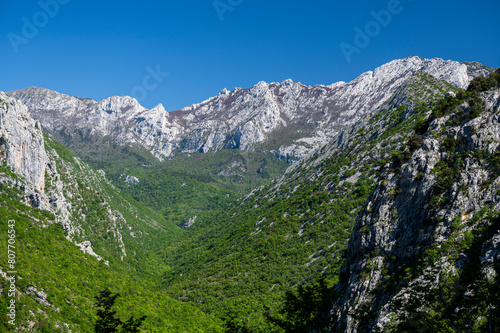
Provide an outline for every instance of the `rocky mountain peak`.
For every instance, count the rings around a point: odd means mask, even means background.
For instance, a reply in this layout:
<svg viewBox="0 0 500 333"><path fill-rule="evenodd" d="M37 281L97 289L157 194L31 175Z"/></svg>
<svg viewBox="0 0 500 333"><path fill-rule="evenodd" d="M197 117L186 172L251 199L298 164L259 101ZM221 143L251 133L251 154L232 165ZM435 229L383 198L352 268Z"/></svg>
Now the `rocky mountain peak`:
<svg viewBox="0 0 500 333"><path fill-rule="evenodd" d="M374 71L374 80L384 79L389 79L392 77L391 73L415 73L419 71L423 71L433 76L438 79L446 81L451 84L462 89L466 88L472 78L468 73L466 65L450 60L445 60L438 58L428 59L424 59L414 56L406 58L392 61L386 64L381 66Z"/></svg>
<svg viewBox="0 0 500 333"><path fill-rule="evenodd" d="M167 112L164 107L162 103L159 104L152 109L150 110L155 113L163 114Z"/></svg>
<svg viewBox="0 0 500 333"><path fill-rule="evenodd" d="M288 79L280 83L269 83L262 81L247 89L236 88L232 91L224 89L218 95L180 110L165 113L163 107L147 110L131 97L110 97L100 102L85 100L35 88L29 88L11 93L29 106L31 114L57 139L62 130L66 138L80 135L82 129L93 135L107 136L121 144L137 143L144 146L160 159L168 158L177 153L205 152L236 148L246 150L263 149L287 160L302 158L335 137L341 129L358 121L368 113L382 106L402 84L422 71L460 88L465 88L478 70L477 65L463 64L450 60L410 57L403 59L395 60L363 74L349 83L339 82L329 85L306 86Z"/></svg>
<svg viewBox="0 0 500 333"><path fill-rule="evenodd" d="M47 89L33 86L25 89L11 91L9 94L19 100L24 101L30 101L30 109L38 109L43 110L56 108L61 109L67 109L75 107L86 108L98 103L91 99L85 99L70 96Z"/></svg>
<svg viewBox="0 0 500 333"><path fill-rule="evenodd" d="M97 111L100 112L112 113L116 113L120 111L124 115L133 116L147 109L141 106L137 100L129 96L119 97L121 96L113 96L100 101L97 105Z"/></svg>

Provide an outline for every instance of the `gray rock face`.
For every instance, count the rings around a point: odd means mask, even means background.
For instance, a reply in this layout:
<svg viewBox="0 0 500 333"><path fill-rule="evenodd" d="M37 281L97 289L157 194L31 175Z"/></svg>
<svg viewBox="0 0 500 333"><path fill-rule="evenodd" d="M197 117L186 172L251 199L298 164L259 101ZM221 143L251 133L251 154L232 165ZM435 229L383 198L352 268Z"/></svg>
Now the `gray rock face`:
<svg viewBox="0 0 500 333"><path fill-rule="evenodd" d="M493 156L500 148L500 90L482 93L484 112L478 117L458 125L452 122L452 115L434 120L421 145L397 172L387 166L376 189L371 195L364 210L359 216L349 242L347 259L341 269L339 290L343 291L343 296L337 303L335 314L338 320L337 329L343 332L360 332L360 321L355 314L370 314L363 324L371 331L386 331L391 322L405 314L405 306L416 298L424 298L426 292L440 288L442 277L447 275L456 276L465 265L472 260L465 251L458 253L456 257L443 255L432 265L421 270L419 274L406 279L407 285L394 291L380 289L386 279L384 271L395 262L404 263L414 262L423 255L425 250L431 248L439 249L446 243L461 243L466 233L490 223L476 214L483 208L490 212L500 211L500 177L486 162L478 162L477 153ZM470 151L470 155L464 155L463 168L449 189L449 202L440 205L435 189L437 178L435 166L448 156L444 144L444 138L450 138L460 143L460 152ZM483 244L480 260L481 271L476 273L482 278L490 279L496 275L493 265L499 262L499 244L500 234L497 230L495 235ZM465 103L458 107L468 113L471 108Z"/></svg>
<svg viewBox="0 0 500 333"><path fill-rule="evenodd" d="M83 253L86 253L94 257L98 260L100 261L104 259L93 251L92 245L90 241L84 241L82 243L78 243L74 244L77 245ZM105 261L105 265L109 265L108 261Z"/></svg>
<svg viewBox="0 0 500 333"><path fill-rule="evenodd" d="M201 103L176 111L167 112L161 104L150 110L143 107L132 97L111 97L99 102L93 100L67 96L49 90L32 87L10 93L25 103L33 116L58 140L77 135L83 140L94 135L107 136L122 144L137 143L147 148L160 159L168 158L177 152L206 152L224 149L236 149L248 150L263 149L283 158L302 158L334 137L345 127L355 123L380 106L407 80L422 71L462 88L466 87L478 69L471 69L466 64L438 59L409 58L396 60L363 74L350 83L340 82L327 86L308 86L289 80L278 83L261 82L249 89L224 90L217 95Z"/></svg>
<svg viewBox="0 0 500 333"><path fill-rule="evenodd" d="M469 75L474 77L481 76L486 76L496 69L486 66L478 62L474 61L470 62L463 62L462 64L466 65Z"/></svg>
<svg viewBox="0 0 500 333"><path fill-rule="evenodd" d="M186 229L194 225L196 221L197 217L198 216L194 216L190 218L189 217L188 222L187 222L181 227L184 229Z"/></svg>
<svg viewBox="0 0 500 333"><path fill-rule="evenodd" d="M11 177L0 177L0 183L7 183L25 191L25 203L33 207L51 211L57 214L57 221L64 226L69 224L68 204L63 194L63 185L55 168L55 163L47 154L43 135L40 124L29 115L27 107L17 100L0 91L0 159L4 160L18 175L22 176L25 180ZM53 177L58 181L52 181Z"/></svg>
<svg viewBox="0 0 500 333"><path fill-rule="evenodd" d="M126 182L133 184L139 184L139 179L133 176L128 176L130 175L126 176L125 181Z"/></svg>
<svg viewBox="0 0 500 333"><path fill-rule="evenodd" d="M0 91L0 158L5 159L8 165L13 168L14 172L22 176L35 186L37 190L43 192L45 187L45 173L47 161L47 157L45 152L43 135L40 124L29 116L27 107L15 99Z"/></svg>
<svg viewBox="0 0 500 333"><path fill-rule="evenodd" d="M30 296L38 303L46 307L54 309L56 312L60 312L60 308L57 307L48 302L47 297L47 293L42 290L38 290L37 288L31 286L29 287L28 287L26 291L25 290L26 295Z"/></svg>

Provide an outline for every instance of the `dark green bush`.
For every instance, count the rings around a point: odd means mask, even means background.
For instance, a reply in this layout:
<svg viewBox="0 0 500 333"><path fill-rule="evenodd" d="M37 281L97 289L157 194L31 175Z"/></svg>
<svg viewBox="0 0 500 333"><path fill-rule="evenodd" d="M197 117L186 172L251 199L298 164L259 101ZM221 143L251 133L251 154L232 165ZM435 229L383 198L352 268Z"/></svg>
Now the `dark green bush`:
<svg viewBox="0 0 500 333"><path fill-rule="evenodd" d="M329 287L325 278L321 277L319 280L308 285L298 285L297 292L287 291L285 295L285 299L281 308L278 312L278 316L273 315L268 311L266 316L268 321L274 325L279 327L290 333L317 332L327 332L331 317L330 312L338 296L337 292L331 287Z"/></svg>
<svg viewBox="0 0 500 333"><path fill-rule="evenodd" d="M408 141L408 146L410 151L413 152L417 150L423 144L423 140L421 135L415 134L413 135L412 135Z"/></svg>

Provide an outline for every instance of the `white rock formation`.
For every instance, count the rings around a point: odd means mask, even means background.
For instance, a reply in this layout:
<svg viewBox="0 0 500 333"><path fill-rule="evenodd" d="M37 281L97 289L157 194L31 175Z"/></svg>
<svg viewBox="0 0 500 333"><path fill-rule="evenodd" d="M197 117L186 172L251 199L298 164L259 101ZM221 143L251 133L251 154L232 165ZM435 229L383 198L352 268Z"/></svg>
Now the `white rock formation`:
<svg viewBox="0 0 500 333"><path fill-rule="evenodd" d="M0 155L15 172L25 178L36 187L37 190L43 192L45 187L45 173L47 158L44 147L43 135L40 129L40 124L29 116L27 107L20 102L0 91Z"/></svg>
<svg viewBox="0 0 500 333"><path fill-rule="evenodd" d="M150 110L143 107L132 97L111 97L99 102L92 100L68 96L44 89L32 87L10 93L27 104L34 118L39 120L45 128L52 132L55 138L59 135L93 135L108 136L122 144L137 143L147 148L160 159L172 156L177 151L192 153L197 151L204 152L238 148L244 150L264 149L284 158L290 157L301 158L335 137L341 128L354 123L384 103L407 80L421 70L461 88L465 88L473 77L486 68L476 63L461 64L453 60L410 58L395 60L376 69L365 73L349 83L340 82L327 86L320 85L308 86L289 80L278 83L261 82L249 89L222 90L219 94L201 103L176 111L166 112L161 104Z"/></svg>

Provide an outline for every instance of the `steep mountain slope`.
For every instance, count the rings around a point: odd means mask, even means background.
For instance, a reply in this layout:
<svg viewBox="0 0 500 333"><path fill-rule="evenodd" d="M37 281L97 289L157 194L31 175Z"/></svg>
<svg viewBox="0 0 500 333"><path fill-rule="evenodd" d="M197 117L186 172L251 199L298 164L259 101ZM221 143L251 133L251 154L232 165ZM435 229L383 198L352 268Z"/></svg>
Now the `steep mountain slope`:
<svg viewBox="0 0 500 333"><path fill-rule="evenodd" d="M424 72L420 72L401 85L391 98L367 118L347 128L334 140L311 156L291 166L284 175L269 185L254 191L221 214L208 226L196 230L199 236L180 248L169 263L173 270L165 274L165 287L181 300L190 300L200 304L202 309L228 317L236 317L240 324L258 331L269 329L264 322L264 306L276 309L284 294L301 283L310 283L322 275L330 277L330 284L334 283L344 258L348 240L355 222L355 218L371 192L379 181L380 168L390 161L393 152L398 151L418 121L424 119L428 106L448 91L459 90L446 82L441 81Z"/></svg>
<svg viewBox="0 0 500 333"><path fill-rule="evenodd" d="M122 293L126 298L119 305L119 313L125 317L131 305L141 303L139 307L134 306L137 315L149 315L146 328L156 331L182 331L186 329L202 331L208 327L219 332L219 323L193 307L173 300L155 286L155 277L169 268L157 258L156 251L173 245L180 233L181 229L164 220L161 216L142 206L116 189L98 172L94 171L65 148L42 134L39 124L29 117L26 106L0 91L0 240L3 250L0 255L1 331L34 332L91 332L95 313L93 296L106 287ZM10 293L14 292L17 306L16 325L8 325L7 308ZM8 244L13 245L10 235L15 235L14 254L6 250ZM17 271L14 285L8 278L13 270Z"/></svg>
<svg viewBox="0 0 500 333"><path fill-rule="evenodd" d="M93 332L96 311L93 298L101 290L108 287L122 295L117 305L118 315L125 320L132 315L136 317L144 315L148 316L144 326L149 332L203 332L208 331L221 332L219 321L202 313L193 306L176 301L144 279L132 279L122 272L109 267L94 257L85 253L65 238L66 234L50 212L33 208L22 203L24 192L4 181L11 179L17 183L24 182L3 164L0 167L0 176L3 180L0 185L0 245L3 249L0 254L0 332ZM9 278L14 274L5 272L12 270L8 262L12 257L7 254L8 230L15 230L15 279L14 286ZM7 322L13 319L6 316L11 312L7 306L15 299L15 316L14 325ZM8 221L15 221L14 229L9 228ZM15 297L8 296L15 292Z"/></svg>
<svg viewBox="0 0 500 333"><path fill-rule="evenodd" d="M30 112L55 139L79 153L85 151L88 143L95 143L101 138L109 137L121 144L137 144L148 149L158 158L163 159L180 151L189 153L215 151L223 149L232 149L273 151L277 156L284 158L301 158L324 144L339 133L345 126L355 123L380 106L396 91L401 84L417 72L422 70L457 87L464 88L476 74L488 69L472 63L468 65L440 59L421 59L417 57L396 60L364 74L349 83L340 82L327 86L307 86L289 80L279 83L269 83L261 82L249 89L224 90L217 96L178 111L166 112L161 104L150 110L143 107L133 98L113 96L99 102L89 99L82 99L39 88L29 88L9 93L29 106Z"/></svg>
<svg viewBox="0 0 500 333"><path fill-rule="evenodd" d="M428 119L419 126L409 142L403 156L395 156L392 165L386 165L382 171L379 183L360 214L349 242L347 259L342 268L338 290L342 293L334 309L337 329L341 332L387 331L408 332L418 327L421 332L453 331L464 332L491 332L500 329L499 277L500 269L500 201L499 197L500 155L500 70L486 79L475 79L468 88L468 92L449 96L433 109Z"/></svg>

